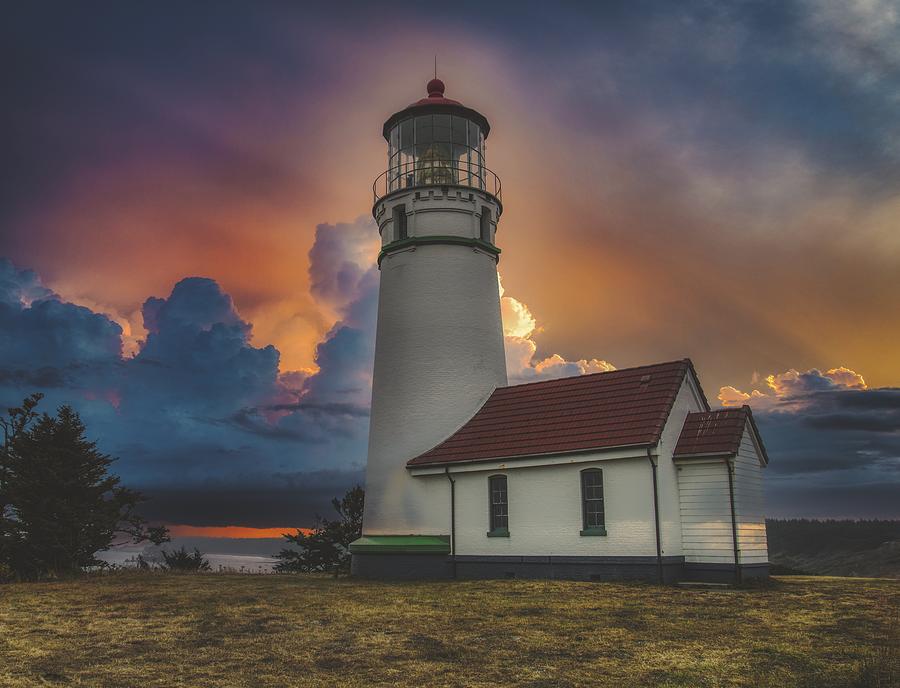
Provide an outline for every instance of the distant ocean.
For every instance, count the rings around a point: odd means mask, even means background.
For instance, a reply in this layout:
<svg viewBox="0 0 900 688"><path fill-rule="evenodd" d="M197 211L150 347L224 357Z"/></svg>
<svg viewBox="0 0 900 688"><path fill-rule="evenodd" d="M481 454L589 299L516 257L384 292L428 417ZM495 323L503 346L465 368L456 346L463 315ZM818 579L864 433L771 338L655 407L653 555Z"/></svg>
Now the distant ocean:
<svg viewBox="0 0 900 688"><path fill-rule="evenodd" d="M246 555L204 553L204 557L210 564L213 571L229 571L247 573L272 573L277 560L269 557ZM141 554L142 550L135 550L127 551L118 549L98 553L97 558L108 563L124 566L134 562L138 554Z"/></svg>
<svg viewBox="0 0 900 688"><path fill-rule="evenodd" d="M172 542L162 546L167 550L180 548L183 544L189 551L197 547L211 566L213 571L229 571L245 573L272 573L277 560L271 555L278 551L283 544L281 540L263 539L195 538L173 538ZM152 561L162 561L157 547L126 545L97 553L97 558L108 563L125 566L134 561L139 554Z"/></svg>

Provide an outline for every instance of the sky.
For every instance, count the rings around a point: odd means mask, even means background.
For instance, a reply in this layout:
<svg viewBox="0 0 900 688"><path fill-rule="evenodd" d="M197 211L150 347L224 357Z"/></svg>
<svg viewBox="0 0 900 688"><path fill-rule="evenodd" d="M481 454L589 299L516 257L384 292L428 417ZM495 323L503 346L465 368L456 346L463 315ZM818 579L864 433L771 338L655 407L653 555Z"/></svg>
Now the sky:
<svg viewBox="0 0 900 688"><path fill-rule="evenodd" d="M436 60L448 95L485 114L492 126L485 159L503 182L504 211L498 233L508 367L514 383L692 357L712 406L751 404L769 452L767 499L771 517L900 517L900 11L897 1L661 2L452 4L384 3L312 5L282 2L72 3L38 1L6 7L0 31L0 160L0 407L11 406L33 391L43 391L46 411L66 402L77 409L126 484L147 494L146 514L187 535L271 535L274 529L311 525L334 496L363 481L377 300L377 232L371 219L372 181L387 167L383 120L424 94Z"/></svg>

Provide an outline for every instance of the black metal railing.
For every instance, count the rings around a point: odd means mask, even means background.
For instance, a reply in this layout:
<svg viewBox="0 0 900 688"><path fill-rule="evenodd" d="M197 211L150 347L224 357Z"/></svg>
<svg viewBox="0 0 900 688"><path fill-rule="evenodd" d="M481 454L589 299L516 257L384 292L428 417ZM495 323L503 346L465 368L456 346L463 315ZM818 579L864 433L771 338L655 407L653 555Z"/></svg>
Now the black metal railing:
<svg viewBox="0 0 900 688"><path fill-rule="evenodd" d="M408 163L390 168L377 177L373 185L373 195L375 203L389 194L397 191L426 186L461 186L480 190L492 195L502 202L501 183L499 178L495 173L483 166L479 166L469 163L457 163L453 161L430 161L426 164L418 163Z"/></svg>

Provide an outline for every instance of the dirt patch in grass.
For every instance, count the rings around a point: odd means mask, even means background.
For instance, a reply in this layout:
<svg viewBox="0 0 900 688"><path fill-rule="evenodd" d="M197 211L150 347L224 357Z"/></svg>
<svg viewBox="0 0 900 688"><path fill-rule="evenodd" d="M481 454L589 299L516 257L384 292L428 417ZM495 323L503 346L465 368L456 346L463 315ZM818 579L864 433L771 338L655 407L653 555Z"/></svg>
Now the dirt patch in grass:
<svg viewBox="0 0 900 688"><path fill-rule="evenodd" d="M574 686L795 687L844 688L898 686L900 582L884 580L785 577L757 590L693 591L638 584L514 580L434 583L381 583L305 576L173 575L128 573L68 582L0 585L0 687L79 686L127 688L241 686Z"/></svg>

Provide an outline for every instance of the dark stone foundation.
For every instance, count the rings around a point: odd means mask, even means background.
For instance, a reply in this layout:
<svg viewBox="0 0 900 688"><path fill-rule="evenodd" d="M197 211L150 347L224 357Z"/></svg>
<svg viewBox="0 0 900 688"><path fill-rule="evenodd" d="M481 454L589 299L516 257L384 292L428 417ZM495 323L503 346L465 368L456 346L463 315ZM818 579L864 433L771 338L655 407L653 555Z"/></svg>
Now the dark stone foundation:
<svg viewBox="0 0 900 688"><path fill-rule="evenodd" d="M547 579L593 581L634 580L657 582L661 574L663 582L670 583L677 581L683 565L682 557L663 557L661 568L655 557L569 556L457 556L457 577L463 579L506 578Z"/></svg>
<svg viewBox="0 0 900 688"><path fill-rule="evenodd" d="M736 567L732 564L688 562L684 564L684 570L680 580L686 581L730 583L738 582ZM755 580L765 580L769 578L769 563L763 564L746 564L740 566L740 582L747 582Z"/></svg>
<svg viewBox="0 0 900 688"><path fill-rule="evenodd" d="M391 580L507 579L511 578L595 581L634 580L659 582L660 568L655 557L637 556L612 557L608 556L487 556L458 555L455 559L445 554L369 553L352 555L352 575L366 579ZM685 581L735 583L737 578L734 565L685 563L683 557L662 557L661 571L663 582L669 584ZM741 565L741 579L744 582L769 578L769 564Z"/></svg>

